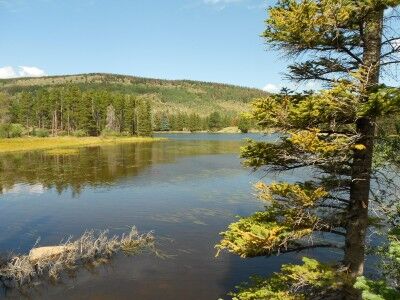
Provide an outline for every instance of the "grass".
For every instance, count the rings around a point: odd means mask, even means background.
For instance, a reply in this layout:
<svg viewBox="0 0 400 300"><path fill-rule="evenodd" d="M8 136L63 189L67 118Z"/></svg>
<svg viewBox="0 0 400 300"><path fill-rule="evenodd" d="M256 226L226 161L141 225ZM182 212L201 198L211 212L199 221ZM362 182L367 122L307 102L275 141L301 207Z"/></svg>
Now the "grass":
<svg viewBox="0 0 400 300"><path fill-rule="evenodd" d="M144 234L139 234L135 227L132 227L130 232L121 236L108 236L108 231L103 231L97 234L93 231L86 231L80 238L75 241L68 241L58 246L45 248L55 248L60 250L52 254L34 255L33 250L40 250L44 248L34 248L28 255L15 255L0 262L0 284L7 288L21 288L27 285L35 284L44 279L56 281L65 273L71 274L77 271L79 267L85 267L94 266L106 263L117 253L121 252L127 255L133 255L145 250L149 250L156 253L154 236L150 233Z"/></svg>
<svg viewBox="0 0 400 300"><path fill-rule="evenodd" d="M65 149L56 153L55 149L58 149L74 147L79 147L94 146L110 144L133 143L146 143L164 140L160 138L140 137L49 137L45 138L27 137L22 138L4 139L0 139L0 153L40 150L53 150L55 154L65 154L65 150L69 154L73 153L71 149Z"/></svg>

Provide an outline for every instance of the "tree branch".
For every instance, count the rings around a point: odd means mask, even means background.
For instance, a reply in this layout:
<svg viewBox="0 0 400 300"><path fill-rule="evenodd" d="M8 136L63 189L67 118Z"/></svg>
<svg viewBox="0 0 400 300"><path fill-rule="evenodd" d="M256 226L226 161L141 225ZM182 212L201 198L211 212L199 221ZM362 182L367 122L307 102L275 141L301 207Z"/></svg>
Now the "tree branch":
<svg viewBox="0 0 400 300"><path fill-rule="evenodd" d="M294 252L300 252L306 250L320 248L330 248L344 250L344 248L345 247L334 244L329 243L323 244L316 244L304 246L300 246L295 248L289 249L278 250L277 253L280 254L284 254Z"/></svg>
<svg viewBox="0 0 400 300"><path fill-rule="evenodd" d="M341 51L342 50L355 60L360 64L364 64L363 63L362 59L361 59L347 48L343 45L341 46L340 47Z"/></svg>

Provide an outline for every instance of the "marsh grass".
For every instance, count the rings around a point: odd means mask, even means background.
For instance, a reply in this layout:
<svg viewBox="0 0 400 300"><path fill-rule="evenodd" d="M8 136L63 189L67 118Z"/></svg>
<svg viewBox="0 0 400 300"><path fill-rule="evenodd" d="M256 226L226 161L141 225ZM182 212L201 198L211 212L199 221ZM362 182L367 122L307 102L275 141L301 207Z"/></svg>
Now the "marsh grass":
<svg viewBox="0 0 400 300"><path fill-rule="evenodd" d="M121 236L109 236L107 230L101 232L97 234L93 230L87 231L78 239L74 241L70 239L53 248L60 250L51 254L33 255L33 250L27 255L14 255L4 259L0 259L0 283L6 288L19 288L37 283L41 280L48 280L55 282L59 280L61 275L65 273L71 275L81 267L91 268L106 263L116 254L121 252L127 255L135 255L142 251L147 250L157 253L155 246L155 241L153 233L139 234L135 227L132 227L130 232Z"/></svg>
<svg viewBox="0 0 400 300"><path fill-rule="evenodd" d="M0 153L23 151L42 150L48 150L72 147L78 147L95 146L111 144L134 143L146 143L160 141L165 139L160 138L140 137L50 137L46 138L28 137L23 137L25 138L0 139Z"/></svg>

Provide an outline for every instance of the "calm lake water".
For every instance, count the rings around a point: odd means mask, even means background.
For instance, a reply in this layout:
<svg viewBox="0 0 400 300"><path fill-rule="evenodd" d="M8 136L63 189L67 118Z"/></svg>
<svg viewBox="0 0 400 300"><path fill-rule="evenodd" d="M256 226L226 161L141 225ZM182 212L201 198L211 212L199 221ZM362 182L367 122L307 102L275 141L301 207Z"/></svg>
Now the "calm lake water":
<svg viewBox="0 0 400 300"><path fill-rule="evenodd" d="M130 258L118 255L109 265L90 270L81 270L75 278L67 279L56 285L40 285L24 296L34 299L206 299L230 298L225 294L237 284L254 274L268 275L279 270L281 263L298 262L300 255L295 254L270 258L242 259L225 253L216 259L214 246L219 240L219 234L234 220L236 215L248 215L263 207L252 195L252 185L264 174L254 173L240 165L239 150L244 138L267 138L256 135L210 134L162 134L170 140L151 144L106 146L80 149L78 155L49 155L42 151L4 155L0 156L0 252L27 253L39 237L41 246L56 244L68 236L79 236L87 229L110 229L110 233L121 234L134 225L142 232L153 231L158 241L158 247L169 257L162 259L146 253ZM0 298L21 298L21 293L1 291ZM299 175L291 173L284 177L290 181L296 180ZM266 176L267 181L274 178ZM269 135L268 139L277 139Z"/></svg>

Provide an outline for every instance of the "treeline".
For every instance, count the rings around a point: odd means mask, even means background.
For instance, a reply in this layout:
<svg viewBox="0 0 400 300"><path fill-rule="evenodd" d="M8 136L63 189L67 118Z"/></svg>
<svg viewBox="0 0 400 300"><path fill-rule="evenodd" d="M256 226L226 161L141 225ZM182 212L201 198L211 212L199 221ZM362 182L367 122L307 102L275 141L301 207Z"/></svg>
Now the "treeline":
<svg viewBox="0 0 400 300"><path fill-rule="evenodd" d="M30 91L24 91L13 94L0 93L0 137L15 137L23 135L44 136L52 135L57 136L65 135L84 136L115 135L128 135L151 136L154 130L159 131L216 131L224 127L235 126L244 122L239 117L232 115L223 115L218 112L214 112L205 117L195 113L173 112L159 112L153 113L152 105L149 99L126 93L98 89L92 90L84 90L74 84L66 86L46 87Z"/></svg>
<svg viewBox="0 0 400 300"><path fill-rule="evenodd" d="M201 131L217 131L223 128L228 127L239 126L243 132L247 132L251 128L255 127L255 123L250 121L245 121L245 117L228 115L223 115L218 112L212 112L209 116L203 117L196 113L183 113L181 112L176 114L161 112L159 112L154 115L154 130L159 131L188 131L192 132Z"/></svg>
<svg viewBox="0 0 400 300"><path fill-rule="evenodd" d="M112 93L105 90L101 91L82 91L76 86L68 87L44 88L31 92L22 92L11 96L2 92L0 96L0 120L1 124L20 124L33 135L37 132L47 131L53 135L84 135L97 136L103 133L127 134L147 136L152 135L151 112L151 105L149 101L139 99L135 97L118 93Z"/></svg>

